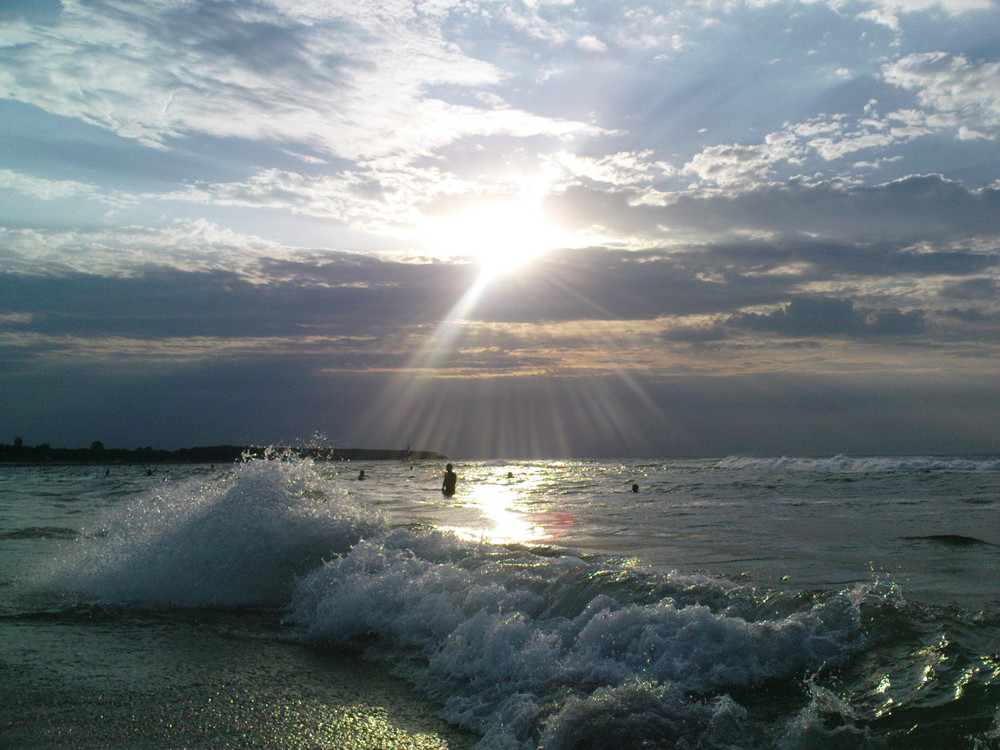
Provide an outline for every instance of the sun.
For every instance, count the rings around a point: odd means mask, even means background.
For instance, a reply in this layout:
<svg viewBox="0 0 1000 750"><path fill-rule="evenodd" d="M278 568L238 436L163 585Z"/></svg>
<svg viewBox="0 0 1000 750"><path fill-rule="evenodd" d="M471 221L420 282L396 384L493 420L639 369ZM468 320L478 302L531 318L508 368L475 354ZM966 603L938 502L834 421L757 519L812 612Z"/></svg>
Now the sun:
<svg viewBox="0 0 1000 750"><path fill-rule="evenodd" d="M424 231L428 250L443 258L469 258L478 264L487 276L494 277L514 270L547 251L575 245L575 238L572 233L555 225L543 215L537 204L524 200L512 200L482 202L455 213L429 218Z"/></svg>

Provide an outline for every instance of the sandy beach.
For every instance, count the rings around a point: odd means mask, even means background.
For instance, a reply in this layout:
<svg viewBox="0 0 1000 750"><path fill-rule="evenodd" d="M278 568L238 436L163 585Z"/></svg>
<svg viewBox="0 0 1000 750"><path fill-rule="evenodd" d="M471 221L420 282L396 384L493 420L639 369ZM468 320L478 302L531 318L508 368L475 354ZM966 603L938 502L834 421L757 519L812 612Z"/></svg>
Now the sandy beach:
<svg viewBox="0 0 1000 750"><path fill-rule="evenodd" d="M437 706L419 696L381 666L336 653L255 636L245 630L245 612L232 628L219 613L192 613L185 624L176 612L161 618L154 614L121 616L95 611L86 619L66 613L34 614L28 619L5 617L0 629L5 654L0 666L5 698L0 707L0 748L346 748L380 750L464 750L473 746L475 737L445 724L433 714Z"/></svg>

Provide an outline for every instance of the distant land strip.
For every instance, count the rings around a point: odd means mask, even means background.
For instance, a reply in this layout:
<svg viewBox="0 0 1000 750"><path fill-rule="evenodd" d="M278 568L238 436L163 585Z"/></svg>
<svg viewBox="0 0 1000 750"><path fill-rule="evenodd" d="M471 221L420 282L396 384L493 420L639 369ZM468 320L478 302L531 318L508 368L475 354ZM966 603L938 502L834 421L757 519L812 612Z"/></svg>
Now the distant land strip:
<svg viewBox="0 0 1000 750"><path fill-rule="evenodd" d="M0 463L125 464L194 463L231 463L247 458L279 457L286 455L298 456L327 461L430 460L446 460L446 456L433 451L355 448L306 448L286 446L274 447L218 445L166 450L148 447L134 449L106 448L96 441L90 448L54 448L46 444L31 446L16 443L12 445L0 444Z"/></svg>

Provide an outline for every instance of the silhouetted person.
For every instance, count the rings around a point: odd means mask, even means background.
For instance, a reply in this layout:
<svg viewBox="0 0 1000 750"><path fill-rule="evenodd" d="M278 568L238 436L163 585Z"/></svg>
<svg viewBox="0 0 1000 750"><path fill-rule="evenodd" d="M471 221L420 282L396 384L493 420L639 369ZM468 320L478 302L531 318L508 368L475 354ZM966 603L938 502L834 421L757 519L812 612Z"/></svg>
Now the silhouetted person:
<svg viewBox="0 0 1000 750"><path fill-rule="evenodd" d="M359 480L366 480L367 476L364 470L362 468L362 471L361 469L357 478Z"/></svg>
<svg viewBox="0 0 1000 750"><path fill-rule="evenodd" d="M454 494L456 490L457 476L453 469L453 465L450 463L446 465L446 470L443 481L442 490L443 494L449 496Z"/></svg>
<svg viewBox="0 0 1000 750"><path fill-rule="evenodd" d="M631 488L631 492L636 493L640 492L639 491L639 485L637 484L633 484Z"/></svg>

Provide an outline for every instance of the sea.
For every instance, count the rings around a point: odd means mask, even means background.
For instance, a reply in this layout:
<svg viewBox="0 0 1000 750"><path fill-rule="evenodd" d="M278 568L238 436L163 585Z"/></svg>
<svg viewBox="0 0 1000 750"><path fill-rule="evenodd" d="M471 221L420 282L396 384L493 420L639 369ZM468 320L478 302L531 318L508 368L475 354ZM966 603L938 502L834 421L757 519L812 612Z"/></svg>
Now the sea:
<svg viewBox="0 0 1000 750"><path fill-rule="evenodd" d="M275 454L227 465L157 465L151 475L138 466L0 466L0 748L315 748L547 750L805 750L1000 748L1000 456L824 457L604 460L455 461L459 490L451 497L441 493L443 462L323 462Z"/></svg>

